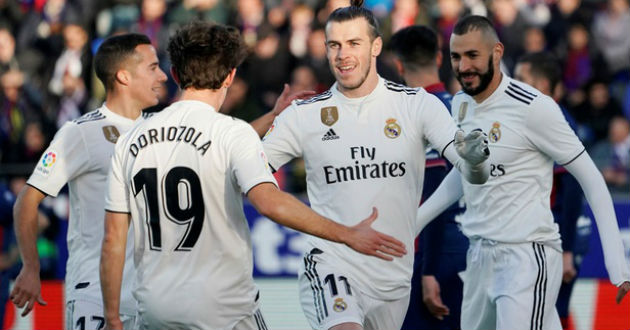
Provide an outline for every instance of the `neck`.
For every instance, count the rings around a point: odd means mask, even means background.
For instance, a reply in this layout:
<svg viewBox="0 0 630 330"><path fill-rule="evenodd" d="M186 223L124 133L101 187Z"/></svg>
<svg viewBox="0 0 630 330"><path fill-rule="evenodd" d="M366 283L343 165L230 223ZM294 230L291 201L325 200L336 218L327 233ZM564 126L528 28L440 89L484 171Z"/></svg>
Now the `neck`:
<svg viewBox="0 0 630 330"><path fill-rule="evenodd" d="M227 89L223 88L217 89L202 89L186 88L182 93L179 100L181 101L186 100L193 100L202 102L207 104L211 106L218 112L225 98L226 93Z"/></svg>
<svg viewBox="0 0 630 330"><path fill-rule="evenodd" d="M371 68L371 70L366 79L359 87L352 89L347 89L343 87L339 83L336 88L345 96L349 98L358 98L363 97L371 93L375 89L378 84L378 76L376 72L376 65L374 64Z"/></svg>
<svg viewBox="0 0 630 330"><path fill-rule="evenodd" d="M503 76L499 69L497 69L490 83L486 89L480 93L474 96L473 95L473 99L478 103L481 103L486 100L489 96L493 94L500 84Z"/></svg>
<svg viewBox="0 0 630 330"><path fill-rule="evenodd" d="M407 86L414 87L414 88L419 87L425 87L436 84L440 82L439 76L437 70L434 72L421 71L415 72L410 72L403 74L403 78Z"/></svg>
<svg viewBox="0 0 630 330"><path fill-rule="evenodd" d="M107 92L106 101L106 105L108 109L117 114L124 117L128 118L132 120L136 120L140 116L143 109L141 105L139 105L135 99L124 94L118 91L113 91Z"/></svg>

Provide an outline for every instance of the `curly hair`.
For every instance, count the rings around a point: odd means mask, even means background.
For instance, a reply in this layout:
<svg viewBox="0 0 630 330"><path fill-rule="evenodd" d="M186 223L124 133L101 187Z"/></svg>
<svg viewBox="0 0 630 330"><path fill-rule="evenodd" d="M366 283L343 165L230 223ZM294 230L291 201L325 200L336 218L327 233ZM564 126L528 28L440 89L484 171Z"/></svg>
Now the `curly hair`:
<svg viewBox="0 0 630 330"><path fill-rule="evenodd" d="M199 89L220 89L222 83L231 71L242 63L247 55L247 48L239 32L236 28L219 24L215 24L197 21L180 28L170 40L167 48L173 69L179 80L180 89L192 88Z"/></svg>

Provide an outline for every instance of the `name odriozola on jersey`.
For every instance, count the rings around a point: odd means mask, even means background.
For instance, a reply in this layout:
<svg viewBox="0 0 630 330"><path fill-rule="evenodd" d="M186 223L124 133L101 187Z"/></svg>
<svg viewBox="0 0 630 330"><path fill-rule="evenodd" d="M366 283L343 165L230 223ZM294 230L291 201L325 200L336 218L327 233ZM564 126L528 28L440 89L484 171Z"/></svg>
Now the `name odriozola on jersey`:
<svg viewBox="0 0 630 330"><path fill-rule="evenodd" d="M378 85L373 92L362 98L349 99L338 91L336 83L329 91L304 101L295 102L277 118L263 141L270 165L276 169L295 157L304 157L307 175L307 190L311 207L320 214L350 227L370 214L372 207L377 207L379 215L372 228L403 241L408 251L413 251L415 216L421 197L425 164L425 150L429 143L438 150L443 150L452 140L457 127L441 101L421 88L413 89L387 81L379 77ZM413 262L413 252L391 262L360 254L344 245L309 236L310 244L322 250L329 260L346 273L370 296L381 299L398 299L408 294Z"/></svg>
<svg viewBox="0 0 630 330"><path fill-rule="evenodd" d="M68 183L70 206L67 240L69 256L66 267L65 290L66 301L79 299L102 304L102 297L99 276L99 265L102 241L104 232L103 227L106 183L115 144L120 135L128 131L132 126L134 121L116 114L104 106L64 125L56 134L50 145L44 153L27 183L45 194L56 197L63 186ZM132 263L125 264L122 287L121 304L121 314L134 315L136 303L131 294L134 277ZM129 250L133 245L133 237L129 235L128 244ZM126 260L131 260L132 254L128 252Z"/></svg>
<svg viewBox="0 0 630 330"><path fill-rule="evenodd" d="M218 113L209 105L196 101L179 101L136 126L118 142L112 165L106 207L109 211L131 213L135 239L135 262L137 270L137 288L134 295L138 299L140 319L156 327L175 326L170 320L189 320L191 329L198 326L229 330L240 320L253 314L258 292L252 277L253 263L249 228L244 214L241 195L259 183L275 181L269 170L260 140L248 123Z"/></svg>

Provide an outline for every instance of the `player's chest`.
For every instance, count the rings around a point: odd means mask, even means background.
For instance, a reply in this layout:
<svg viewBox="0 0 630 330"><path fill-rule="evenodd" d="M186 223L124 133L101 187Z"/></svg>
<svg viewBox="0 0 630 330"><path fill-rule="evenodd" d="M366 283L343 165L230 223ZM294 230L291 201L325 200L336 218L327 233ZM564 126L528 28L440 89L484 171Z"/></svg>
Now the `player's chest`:
<svg viewBox="0 0 630 330"><path fill-rule="evenodd" d="M109 170L112 157L114 153L116 143L121 134L124 134L130 127L114 124L105 124L101 126L91 127L89 132L83 136L86 136L87 153L86 157L89 157L90 162L96 167L98 171L107 174Z"/></svg>
<svg viewBox="0 0 630 330"><path fill-rule="evenodd" d="M506 167L519 162L531 152L532 148L531 143L527 136L526 121L525 113L520 112L520 109L512 109L496 106L477 108L473 106L460 105L456 118L459 127L468 132L478 128L482 129L488 136L488 142L490 150L490 160L494 167Z"/></svg>
<svg viewBox="0 0 630 330"><path fill-rule="evenodd" d="M318 111L311 113L307 117L301 130L305 158L309 158L313 161L325 161L333 159L347 161L378 161L393 160L402 161L413 158L424 150L421 139L417 138L416 129L411 121L404 114L386 109L373 109L361 111L351 111L333 106L322 106Z"/></svg>

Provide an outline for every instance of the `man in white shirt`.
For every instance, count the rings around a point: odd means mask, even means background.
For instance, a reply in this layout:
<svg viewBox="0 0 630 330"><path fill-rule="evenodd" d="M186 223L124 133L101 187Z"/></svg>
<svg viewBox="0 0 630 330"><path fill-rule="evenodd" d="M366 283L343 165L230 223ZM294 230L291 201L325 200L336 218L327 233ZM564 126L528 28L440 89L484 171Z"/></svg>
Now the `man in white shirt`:
<svg viewBox="0 0 630 330"><path fill-rule="evenodd" d="M370 11L362 7L362 1L353 1L351 6L338 9L331 14L326 25L326 42L329 64L337 82L327 91L310 99L297 102L278 116L263 141L270 164L275 170L297 156L305 159L309 200L313 209L346 225L354 225L365 208L376 205L380 215L374 227L404 242L408 250L412 250L416 233L414 226L416 210L421 198L425 164L424 151L429 143L456 166L471 182L484 183L489 173L483 135L475 131L465 139L462 131L458 133L456 142L452 143L457 129L442 101L420 88L410 88L384 80L376 73L376 58L383 47L376 20ZM390 263L359 254L340 244L310 237L311 252L305 256L303 267L299 273L300 297L305 314L313 329L400 329L409 302L410 282L413 269L413 255L407 255Z"/></svg>
<svg viewBox="0 0 630 330"><path fill-rule="evenodd" d="M69 185L70 210L69 227L67 238L69 256L66 267L65 292L67 329L102 329L104 325L103 309L98 270L103 227L105 192L105 185L115 144L119 136L131 128L143 109L158 104L158 90L167 77L159 68L155 50L146 36L138 34L126 34L106 39L95 55L95 71L107 90L106 102L99 108L73 121L67 123L58 131L50 145L41 158L14 206L16 235L23 262L23 266L11 294L12 301L20 308L24 307L23 316L30 312L35 302L46 305L40 294L39 259L36 246L37 234L37 211L39 203L47 196L56 196L64 185ZM124 271L122 302L118 311L125 328L133 328L137 304L130 293L133 286L134 267L130 262ZM133 247L133 238L128 243ZM126 257L133 257L130 252Z"/></svg>
<svg viewBox="0 0 630 330"><path fill-rule="evenodd" d="M267 164L267 160L258 136L248 123L217 113L235 76L236 68L246 56L247 49L236 28L197 22L181 28L169 41L168 49L172 65L172 75L183 90L179 101L135 126L117 143L111 166L106 203L105 233L101 258L101 277L107 328L116 329L122 327L118 311L128 227L133 222L134 257L137 273L134 295L138 302L138 327L145 329L267 329L259 308L259 293L253 281L251 241L247 222L243 214L241 194L245 194L260 213L283 225L326 239L346 244L356 251L389 260L405 255L405 246L395 239L371 229L371 224L376 218L375 209L367 219L352 227L342 225L321 216L293 197L279 190ZM368 215L370 206L360 210L361 217Z"/></svg>
<svg viewBox="0 0 630 330"><path fill-rule="evenodd" d="M453 98L452 114L462 128L481 127L488 132L491 168L489 181L482 185L472 185L461 179L458 173L452 171L432 196L420 208L417 215L418 227L422 227L445 208L464 196L467 208L461 219L463 232L470 240L466 271L462 275L464 283L464 297L462 305L462 329L561 329L560 321L555 308L555 302L562 279L562 253L560 236L549 206L554 161L563 166L578 180L594 213L602 241L606 266L613 284L619 287L617 302L621 300L630 288L630 273L624 257L623 247L611 199L601 175L575 134L570 128L558 106L552 99L530 86L507 77L499 69L503 48L490 21L483 16L467 16L456 24L450 42L451 61L454 73L464 89Z"/></svg>

